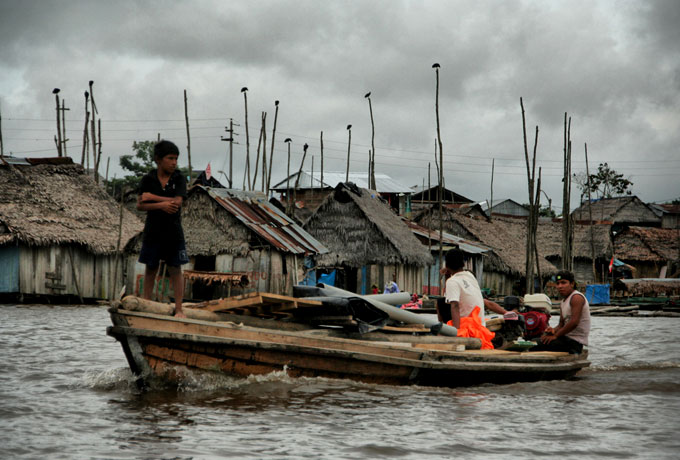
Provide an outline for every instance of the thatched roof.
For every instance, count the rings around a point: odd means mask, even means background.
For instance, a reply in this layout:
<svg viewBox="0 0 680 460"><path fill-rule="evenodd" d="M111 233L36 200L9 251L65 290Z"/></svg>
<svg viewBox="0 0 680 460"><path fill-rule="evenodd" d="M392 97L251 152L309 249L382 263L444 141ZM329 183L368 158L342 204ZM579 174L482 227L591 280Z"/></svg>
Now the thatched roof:
<svg viewBox="0 0 680 460"><path fill-rule="evenodd" d="M110 254L116 252L118 245L120 206L78 165L69 161L61 161L66 164L9 165L0 163L0 244L20 243L32 246L63 245L71 244L82 246L94 254ZM143 230L143 222L124 208L122 225L121 250L130 239Z"/></svg>
<svg viewBox="0 0 680 460"><path fill-rule="evenodd" d="M541 255L549 259L560 258L562 251L562 222L539 222L537 236L537 244ZM613 243L611 237L611 225L607 224L598 224L592 226L593 239L596 259L604 259L609 260L612 254ZM574 232L572 253L574 258L591 260L591 229L589 225L582 225L576 224L574 227Z"/></svg>
<svg viewBox="0 0 680 460"><path fill-rule="evenodd" d="M432 257L403 222L377 194L366 189L361 189L350 183L340 183L307 221L304 226L306 230L325 244L330 252L317 260L320 265L343 264L354 267L373 264L384 265L409 265L424 266L432 263Z"/></svg>
<svg viewBox="0 0 680 460"><path fill-rule="evenodd" d="M464 238L471 238L493 249L493 254L485 260L485 269L521 276L525 274L526 221L511 218L497 217L491 220L475 218L453 213L444 216L444 228L448 231ZM550 275L556 273L557 268L547 260L539 242L539 252L542 256L540 261L541 275ZM434 213L432 221L434 226L438 226L438 214Z"/></svg>
<svg viewBox="0 0 680 460"><path fill-rule="evenodd" d="M214 188L195 186L190 189L188 198L183 206L182 217L188 255L212 255L223 254L246 255L252 247L261 247L265 246L284 253L307 254L326 253L326 248L265 198L264 194L257 192L250 192L221 188Z"/></svg>
<svg viewBox="0 0 680 460"><path fill-rule="evenodd" d="M652 223L657 224L662 221L650 207L635 196L627 196L623 197L609 198L596 200L591 202L592 221L605 221L615 223ZM587 201L572 212L573 218L577 221L590 221L590 214Z"/></svg>
<svg viewBox="0 0 680 460"><path fill-rule="evenodd" d="M680 260L680 229L667 229L640 227L630 227L615 236L614 242L614 246L616 257L624 261L655 262L675 261Z"/></svg>

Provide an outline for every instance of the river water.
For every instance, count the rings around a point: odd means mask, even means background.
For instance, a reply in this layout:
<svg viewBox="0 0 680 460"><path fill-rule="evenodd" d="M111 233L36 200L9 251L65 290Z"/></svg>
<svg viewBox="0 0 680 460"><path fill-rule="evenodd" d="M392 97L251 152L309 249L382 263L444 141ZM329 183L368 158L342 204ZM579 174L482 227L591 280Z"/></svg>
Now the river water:
<svg viewBox="0 0 680 460"><path fill-rule="evenodd" d="M224 377L188 376L180 388L158 388L142 393L137 390L119 344L104 333L110 322L106 308L99 306L0 305L0 458L15 459L299 459L453 458L472 459L506 458L631 459L680 459L680 318L645 318L593 317L590 353L592 365L574 380L503 385L486 385L459 389L385 386L324 379L290 379L282 373L242 380Z"/></svg>

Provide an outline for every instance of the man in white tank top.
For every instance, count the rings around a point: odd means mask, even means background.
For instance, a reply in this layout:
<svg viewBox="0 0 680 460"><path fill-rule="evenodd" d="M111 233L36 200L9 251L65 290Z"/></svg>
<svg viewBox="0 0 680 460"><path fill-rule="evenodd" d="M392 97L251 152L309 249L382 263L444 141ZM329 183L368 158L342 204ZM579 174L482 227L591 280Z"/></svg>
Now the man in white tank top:
<svg viewBox="0 0 680 460"><path fill-rule="evenodd" d="M584 345L588 345L588 338L590 330L590 313L589 304L584 295L575 289L575 282L573 273L563 270L556 275L557 289L563 299L560 305L560 320L557 328L548 327L541 338L541 343L536 347L532 348L532 351L563 351L575 354L581 353Z"/></svg>

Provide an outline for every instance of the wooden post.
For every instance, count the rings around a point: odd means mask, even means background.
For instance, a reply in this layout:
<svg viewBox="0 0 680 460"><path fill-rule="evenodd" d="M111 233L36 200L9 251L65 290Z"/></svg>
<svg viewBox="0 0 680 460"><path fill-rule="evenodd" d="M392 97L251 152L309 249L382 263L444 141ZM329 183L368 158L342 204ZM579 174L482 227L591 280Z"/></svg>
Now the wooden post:
<svg viewBox="0 0 680 460"><path fill-rule="evenodd" d="M535 225L534 221L538 218L536 209L534 205L535 201L534 195L535 173L536 152L538 137L538 126L536 126L534 149L533 152L532 166L530 167L526 129L525 111L522 98L520 98L520 103L522 116L523 132L524 149L528 183L529 201L529 208L530 212L527 221L526 251L525 252L525 276L526 274L525 285L526 293L534 293L533 273L534 251L533 244L535 240L534 231Z"/></svg>
<svg viewBox="0 0 680 460"><path fill-rule="evenodd" d="M257 149L256 160L253 177L252 186L253 191L256 187L256 183L259 169L260 149L262 144L263 135L265 127L266 112L261 112L261 128L259 134Z"/></svg>
<svg viewBox="0 0 680 460"><path fill-rule="evenodd" d="M95 179L98 184L98 182L99 176L98 171L101 160L102 149L101 130L101 119L100 117L97 121L98 128L97 139L98 137L97 148L97 155L96 162Z"/></svg>
<svg viewBox="0 0 680 460"><path fill-rule="evenodd" d="M109 172L110 162L111 157L109 155L107 158L106 172L105 175L105 183L108 183L108 176Z"/></svg>
<svg viewBox="0 0 680 460"><path fill-rule="evenodd" d="M299 184L301 175L303 170L303 166L305 161L308 148L308 144L306 142L303 147L303 155L298 173L297 177L296 178L294 189L294 197L293 202L295 203L297 200L297 191Z"/></svg>
<svg viewBox="0 0 680 460"><path fill-rule="evenodd" d="M83 133L83 143L81 157L81 166L86 167L86 154L87 156L87 166L89 169L89 141L87 128L88 128L89 117L90 113L88 107L89 92L85 91L84 93L85 99L85 115L86 113L85 122Z"/></svg>
<svg viewBox="0 0 680 460"><path fill-rule="evenodd" d="M591 185L590 181L589 168L587 147L587 143L584 143L585 152L586 170L587 179L588 197L589 226L590 234L590 239L591 257L592 263L593 281L597 283L597 273L595 259L595 248L594 241L593 224L591 202Z"/></svg>
<svg viewBox="0 0 680 460"><path fill-rule="evenodd" d="M0 112L0 158L4 157L4 146L2 136L2 120L1 109Z"/></svg>
<svg viewBox="0 0 680 460"><path fill-rule="evenodd" d="M490 194L491 194L489 206L489 220L492 220L493 197L493 188L494 176L495 158L492 158L491 184L490 187L491 189Z"/></svg>
<svg viewBox="0 0 680 460"><path fill-rule="evenodd" d="M570 212L571 171L571 149L570 130L571 118L567 119L567 114L565 111L564 118L564 144L563 148L564 156L563 196L562 223L562 268L566 270L572 270L572 252L573 230Z"/></svg>
<svg viewBox="0 0 680 460"><path fill-rule="evenodd" d="M247 176L248 190L251 190L250 166L249 145L249 136L248 121L247 98L247 94L248 88L244 86L241 90L244 96L245 116L245 123L246 145L246 162L244 172L243 190L246 190L246 178Z"/></svg>
<svg viewBox="0 0 680 460"><path fill-rule="evenodd" d="M537 231L538 223L540 212L540 204L541 182L541 167L539 167L539 171L538 180L537 184L534 210L533 229L532 234L533 246L535 254L536 270L537 277L539 281L539 292L543 291L542 290L542 280L540 266L540 258L538 249L537 244Z"/></svg>
<svg viewBox="0 0 680 460"><path fill-rule="evenodd" d="M372 129L371 144L371 150L369 153L369 176L368 180L370 189L374 190L377 188L375 176L375 147L374 143L375 133L374 121L372 109L372 104L370 96L372 92L368 92L364 97L368 99L370 116Z"/></svg>
<svg viewBox="0 0 680 460"><path fill-rule="evenodd" d="M428 162L428 221L427 225L428 231L428 252L431 256L431 229L432 206L431 197L431 164L432 163ZM432 271L430 267L428 270L428 295L431 294L431 273ZM437 270L440 268L442 267L438 267Z"/></svg>
<svg viewBox="0 0 680 460"><path fill-rule="evenodd" d="M348 126L347 124L348 138L348 143L347 160L346 175L346 179L345 183L349 181L350 159L351 138L351 129L352 125L350 123Z"/></svg>
<svg viewBox="0 0 680 460"><path fill-rule="evenodd" d="M94 174L94 179L97 184L98 182L98 174L97 151L96 120L97 110L94 98L93 87L94 81L90 80L89 83L90 103L91 113L92 117L90 121L90 141L92 148L92 163Z"/></svg>
<svg viewBox="0 0 680 460"><path fill-rule="evenodd" d="M310 182L311 194L310 201L313 202L314 200L314 182L313 184L314 176L314 156L312 156L311 161L311 177Z"/></svg>
<svg viewBox="0 0 680 460"><path fill-rule="evenodd" d="M277 99L275 102L275 116L272 133L271 148L270 156L269 161L269 169L266 188L267 190L267 194L268 196L271 183L271 174L273 167L273 158L275 139L276 128L278 116L279 105L279 101Z"/></svg>
<svg viewBox="0 0 680 460"><path fill-rule="evenodd" d="M268 195L267 184L268 172L268 168L271 168L271 164L268 165L266 160L267 160L266 148L267 144L266 124L266 112L262 112L264 113L262 124L263 135L262 133L262 180L261 191Z"/></svg>
<svg viewBox="0 0 680 460"><path fill-rule="evenodd" d="M436 77L436 89L435 106L437 130L437 136L439 151L439 220L439 267L442 267L443 255L443 192L443 151L440 128L439 105L439 71L440 65L436 63L431 67L435 69ZM440 276L439 285L439 292L441 293L443 289L442 280Z"/></svg>
<svg viewBox="0 0 680 460"><path fill-rule="evenodd" d="M320 186L322 190L324 186L324 181L323 183L324 177L323 178L324 170L324 158L323 154L324 150L323 141L323 131L321 131L320 134L320 163L321 161L320 168Z"/></svg>
<svg viewBox="0 0 680 460"><path fill-rule="evenodd" d="M61 120L62 118L61 126L62 132L61 141L63 146L62 149L62 155L66 157L67 156L67 141L69 140L66 136L65 111L70 110L70 109L65 107L65 101L66 100L62 99L61 104Z"/></svg>
<svg viewBox="0 0 680 460"><path fill-rule="evenodd" d="M287 138L283 141L287 144L287 167L286 188L287 192L286 193L286 208L288 211L289 216L292 210L291 204L290 187L290 143L293 141L289 138Z"/></svg>
<svg viewBox="0 0 680 460"><path fill-rule="evenodd" d="M125 187L121 186L119 213L118 239L117 240L116 256L114 268L114 277L112 289L112 295L111 299L114 299L117 292L117 284L118 268L119 264L122 235L123 212L124 206L124 188Z"/></svg>
<svg viewBox="0 0 680 460"><path fill-rule="evenodd" d="M57 135L57 151L58 157L62 157L62 134L61 127L60 106L60 102L58 94L60 90L57 88L53 89L53 94L55 94L56 110Z"/></svg>
<svg viewBox="0 0 680 460"><path fill-rule="evenodd" d="M189 173L189 184L191 184L192 174L191 152L190 137L190 129L188 113L188 107L187 92L184 88L184 105L185 121L187 137L187 154Z"/></svg>

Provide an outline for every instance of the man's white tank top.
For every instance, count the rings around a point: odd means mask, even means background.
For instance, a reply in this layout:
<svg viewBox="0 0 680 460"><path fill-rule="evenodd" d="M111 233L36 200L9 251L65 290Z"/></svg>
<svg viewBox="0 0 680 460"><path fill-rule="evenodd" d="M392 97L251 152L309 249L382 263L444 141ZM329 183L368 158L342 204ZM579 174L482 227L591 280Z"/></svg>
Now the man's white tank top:
<svg viewBox="0 0 680 460"><path fill-rule="evenodd" d="M571 307L570 302L573 295L581 295L584 299L584 304L579 323L576 328L569 332L566 336L584 345L588 345L588 339L590 328L591 320L589 304L585 296L575 289L568 297L561 302L560 307L561 313L564 320L564 324L568 323L571 317Z"/></svg>

